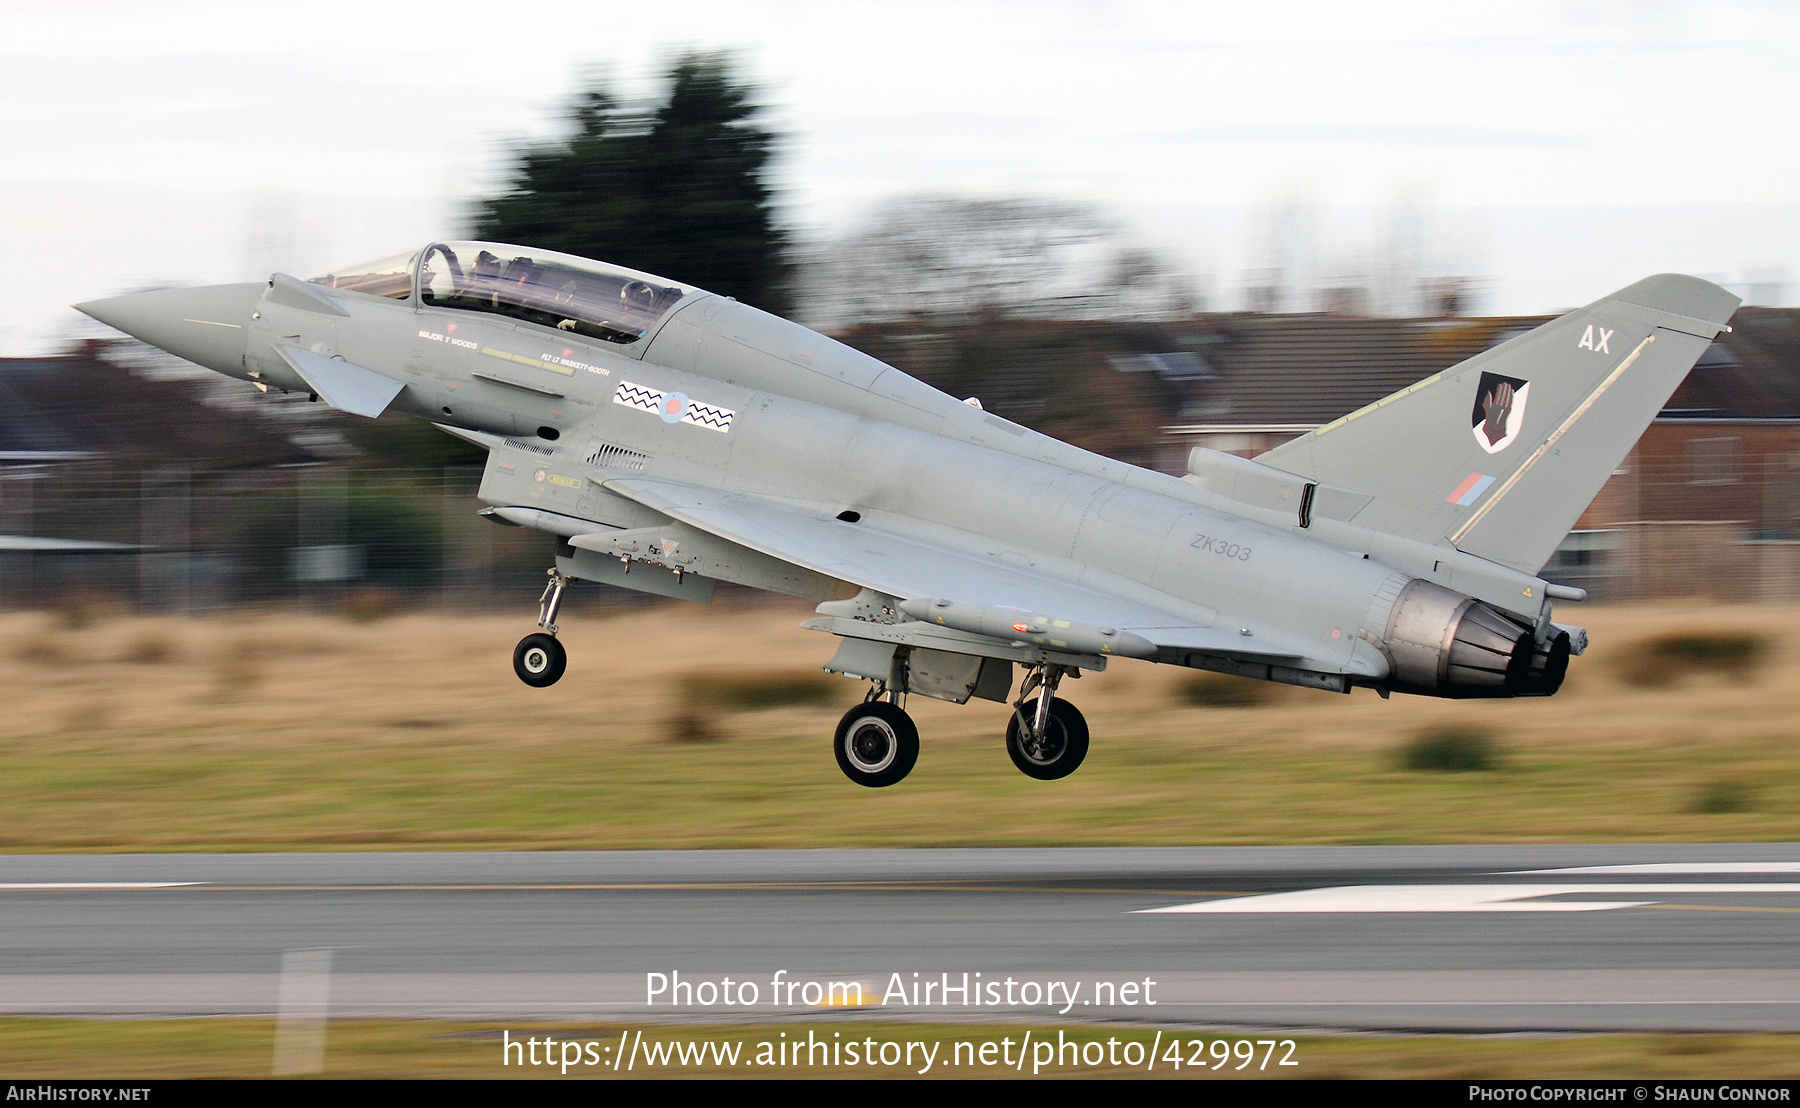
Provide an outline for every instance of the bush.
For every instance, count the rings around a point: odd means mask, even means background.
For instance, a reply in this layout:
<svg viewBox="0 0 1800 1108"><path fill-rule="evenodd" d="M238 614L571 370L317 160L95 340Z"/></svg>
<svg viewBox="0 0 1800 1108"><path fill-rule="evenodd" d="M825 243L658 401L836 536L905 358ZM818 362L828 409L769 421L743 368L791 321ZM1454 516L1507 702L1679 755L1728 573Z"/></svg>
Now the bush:
<svg viewBox="0 0 1800 1108"><path fill-rule="evenodd" d="M1732 781L1714 781L1701 786L1696 792L1690 805L1689 811L1700 814L1728 814L1751 810L1753 797L1751 788L1742 782Z"/></svg>
<svg viewBox="0 0 1800 1108"><path fill-rule="evenodd" d="M344 601L343 614L349 621L357 623L372 623L396 614L403 608L403 601L399 595L388 590L364 588L351 592Z"/></svg>
<svg viewBox="0 0 1800 1108"><path fill-rule="evenodd" d="M95 594L75 594L64 599L58 610L60 626L65 630L85 630L100 622L121 617L125 611L124 606L115 599Z"/></svg>
<svg viewBox="0 0 1800 1108"><path fill-rule="evenodd" d="M154 632L146 632L134 640L126 649L121 659L126 662L140 664L162 664L176 660L178 652L175 642L165 635Z"/></svg>
<svg viewBox="0 0 1800 1108"><path fill-rule="evenodd" d="M840 680L818 671L798 670L727 675L691 674L682 681L683 698L723 708L755 710L801 705L827 704L835 699L841 687Z"/></svg>
<svg viewBox="0 0 1800 1108"><path fill-rule="evenodd" d="M61 641L51 635L38 635L17 641L9 651L14 659L21 662L50 666L80 660L79 656L70 652Z"/></svg>
<svg viewBox="0 0 1800 1108"><path fill-rule="evenodd" d="M1756 633L1723 631L1685 631L1670 633L1634 644L1626 651L1622 660L1622 675L1628 683L1643 687L1660 686L1695 674L1718 674L1749 682L1770 651L1771 644L1767 637Z"/></svg>
<svg viewBox="0 0 1800 1108"><path fill-rule="evenodd" d="M216 681L215 698L221 702L232 699L240 693L250 690L260 682L262 675L262 661L265 651L262 645L254 640L245 639L225 644L215 657L214 674Z"/></svg>
<svg viewBox="0 0 1800 1108"><path fill-rule="evenodd" d="M1202 707L1252 707L1268 704L1276 698L1280 690L1271 682L1217 673L1202 671L1184 677L1178 686L1178 696L1186 704Z"/></svg>
<svg viewBox="0 0 1800 1108"><path fill-rule="evenodd" d="M1417 771L1463 772L1488 770L1495 767L1499 760L1498 744L1487 731L1468 728L1440 728L1421 733L1403 748L1403 763L1406 768Z"/></svg>
<svg viewBox="0 0 1800 1108"><path fill-rule="evenodd" d="M684 708L676 712L665 721L665 733L669 741L679 743L708 743L717 741L721 737L714 717L703 711L693 708Z"/></svg>

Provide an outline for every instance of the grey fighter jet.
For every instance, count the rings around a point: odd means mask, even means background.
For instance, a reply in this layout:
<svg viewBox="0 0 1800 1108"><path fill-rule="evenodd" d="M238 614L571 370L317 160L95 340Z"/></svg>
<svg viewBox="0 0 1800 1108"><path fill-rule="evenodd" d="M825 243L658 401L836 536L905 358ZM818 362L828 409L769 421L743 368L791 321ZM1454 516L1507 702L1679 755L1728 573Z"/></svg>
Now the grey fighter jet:
<svg viewBox="0 0 1800 1108"><path fill-rule="evenodd" d="M456 241L317 277L142 293L78 305L88 315L184 358L266 389L306 392L359 417L408 412L487 449L482 514L557 537L538 626L513 652L518 678L542 688L565 673L556 615L566 586L577 578L705 603L722 580L819 602L811 627L839 638L826 670L871 683L865 699L842 718L832 744L842 772L865 787L894 785L915 765L919 734L903 707L909 693L962 703L974 696L1013 704L1005 742L1015 766L1034 779L1060 779L1080 766L1090 743L1084 716L1058 694L1062 681L1128 657L1345 693L1356 686L1457 699L1552 695L1586 632L1554 622L1551 602L1584 594L1543 581L1538 571L1739 303L1723 289L1689 276L1654 275L1251 460L1195 448L1180 479L1109 460L1021 427L804 327L677 281L530 247Z"/></svg>

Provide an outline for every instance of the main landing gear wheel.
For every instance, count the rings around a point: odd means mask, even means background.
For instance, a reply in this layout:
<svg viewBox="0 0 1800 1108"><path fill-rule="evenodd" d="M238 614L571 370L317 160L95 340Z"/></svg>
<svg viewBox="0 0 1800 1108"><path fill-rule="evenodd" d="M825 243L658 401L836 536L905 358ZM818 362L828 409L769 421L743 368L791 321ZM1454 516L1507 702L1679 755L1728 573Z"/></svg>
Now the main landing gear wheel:
<svg viewBox="0 0 1800 1108"><path fill-rule="evenodd" d="M1056 780L1072 774L1083 763L1089 747L1089 730L1084 718L1074 705L1058 697L1050 701L1048 716L1041 735L1030 735L1029 725L1021 722L1021 714L1030 715L1036 704L1030 699L1012 714L1006 733L1007 750L1014 764L1026 775L1039 780Z"/></svg>
<svg viewBox="0 0 1800 1108"><path fill-rule="evenodd" d="M840 721L834 739L834 749L838 764L848 778L860 785L872 788L886 787L902 780L915 765L919 750L918 731L910 717L897 705L882 701L870 701L852 708Z"/></svg>
<svg viewBox="0 0 1800 1108"><path fill-rule="evenodd" d="M564 674L567 663L566 651L560 642L550 634L534 633L522 638L513 651L513 663L516 675L527 685L540 688L552 685Z"/></svg>

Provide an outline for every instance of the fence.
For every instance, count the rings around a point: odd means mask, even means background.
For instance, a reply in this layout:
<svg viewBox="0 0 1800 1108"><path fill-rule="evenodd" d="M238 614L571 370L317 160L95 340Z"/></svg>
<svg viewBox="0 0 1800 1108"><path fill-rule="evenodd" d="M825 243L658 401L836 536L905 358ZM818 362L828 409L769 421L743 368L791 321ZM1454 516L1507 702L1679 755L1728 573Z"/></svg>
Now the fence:
<svg viewBox="0 0 1800 1108"><path fill-rule="evenodd" d="M375 470L312 466L230 472L128 471L105 462L0 468L0 534L115 544L105 551L62 553L0 552L0 608L42 608L100 599L147 613L199 611L248 603L292 603L315 607L391 603L507 608L533 605L554 555L549 535L496 525L476 515L480 467ZM1693 501L1693 479L1649 465L1623 474L1595 503L1617 515L1665 502L1720 511L1756 507L1747 519L1592 521L1571 534L1542 572L1547 579L1588 589L1596 600L1615 601L1691 597L1736 601L1800 601L1800 532L1793 513L1800 500L1800 471L1783 457L1745 467L1746 480L1703 488L1713 496ZM590 602L643 603L638 595L608 588L585 592Z"/></svg>
<svg viewBox="0 0 1800 1108"><path fill-rule="evenodd" d="M0 608L55 607L85 599L104 599L146 612L194 611L255 602L290 602L331 607L358 600L480 606L534 604L553 554L552 540L542 533L496 525L476 515L480 467L437 470L359 470L319 465L238 472L126 471L105 463L77 463L0 469L0 534L115 544L104 550L0 553Z"/></svg>

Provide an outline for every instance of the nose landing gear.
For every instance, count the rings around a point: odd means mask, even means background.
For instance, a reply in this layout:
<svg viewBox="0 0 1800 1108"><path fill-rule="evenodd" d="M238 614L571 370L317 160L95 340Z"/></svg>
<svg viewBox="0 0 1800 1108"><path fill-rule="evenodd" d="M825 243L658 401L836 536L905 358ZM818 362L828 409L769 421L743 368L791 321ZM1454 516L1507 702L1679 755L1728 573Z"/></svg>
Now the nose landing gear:
<svg viewBox="0 0 1800 1108"><path fill-rule="evenodd" d="M565 589L571 579L553 567L548 571L549 581L540 599L540 614L539 625L545 631L527 635L517 644L513 653L514 671L521 681L530 686L540 688L555 684L565 672L567 661L566 651L556 636L557 632L556 619Z"/></svg>

